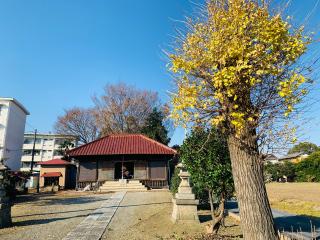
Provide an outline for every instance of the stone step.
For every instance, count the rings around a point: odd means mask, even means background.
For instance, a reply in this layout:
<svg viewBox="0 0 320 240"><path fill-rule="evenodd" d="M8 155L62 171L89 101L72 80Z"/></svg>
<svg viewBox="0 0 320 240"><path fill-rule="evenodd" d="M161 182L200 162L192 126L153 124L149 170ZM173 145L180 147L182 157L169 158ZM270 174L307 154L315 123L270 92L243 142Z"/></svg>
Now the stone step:
<svg viewBox="0 0 320 240"><path fill-rule="evenodd" d="M137 180L133 180L135 181L131 180L126 183L128 184L141 184L141 182ZM106 181L103 183L121 183L123 182L117 181Z"/></svg>
<svg viewBox="0 0 320 240"><path fill-rule="evenodd" d="M117 182L109 182L102 184L105 185L144 185L141 183L127 183L125 184Z"/></svg>
<svg viewBox="0 0 320 240"><path fill-rule="evenodd" d="M129 184L125 185L119 184L104 184L100 187L125 187L129 186L138 187L146 187L142 184Z"/></svg>
<svg viewBox="0 0 320 240"><path fill-rule="evenodd" d="M131 188L127 189L129 188L117 188L109 189L111 188L105 189L100 188L100 192L120 192L125 191L136 192L149 191L145 188L137 189L133 188L129 189Z"/></svg>
<svg viewBox="0 0 320 240"><path fill-rule="evenodd" d="M100 192L108 192L112 191L116 192L121 191L147 191L147 188L138 180L129 180L127 183L124 179L124 181L119 180L121 181L107 181L99 188Z"/></svg>
<svg viewBox="0 0 320 240"><path fill-rule="evenodd" d="M127 187L121 186L115 186L109 187L111 186L106 187L102 186L99 188L103 189L107 189L108 187L108 189L117 188L126 188L130 189L128 188L143 189L147 187L142 186L125 186Z"/></svg>
<svg viewBox="0 0 320 240"><path fill-rule="evenodd" d="M144 186L143 184L138 182L136 183L129 183L125 184L117 182L105 182L105 183L101 185L103 186Z"/></svg>

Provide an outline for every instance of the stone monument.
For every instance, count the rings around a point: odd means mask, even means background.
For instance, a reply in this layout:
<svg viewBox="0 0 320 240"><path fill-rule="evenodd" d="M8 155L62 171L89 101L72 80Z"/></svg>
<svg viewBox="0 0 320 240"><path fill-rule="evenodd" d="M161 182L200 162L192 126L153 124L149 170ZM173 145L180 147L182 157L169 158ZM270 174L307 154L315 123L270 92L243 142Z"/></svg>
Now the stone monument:
<svg viewBox="0 0 320 240"><path fill-rule="evenodd" d="M180 163L176 166L181 169L180 170L179 177L181 178L181 182L178 188L178 193L176 193L174 198L172 199L173 203L173 205L172 220L177 223L181 222L190 223L199 223L199 220L197 212L197 205L199 204L199 200L195 200L195 196L192 192L192 187L191 189L189 179L191 175L187 172L182 163Z"/></svg>
<svg viewBox="0 0 320 240"><path fill-rule="evenodd" d="M0 228L3 228L11 226L12 222L11 217L11 205L9 197L7 195L6 191L5 186L7 179L7 170L6 166L3 165L1 161L0 162Z"/></svg>

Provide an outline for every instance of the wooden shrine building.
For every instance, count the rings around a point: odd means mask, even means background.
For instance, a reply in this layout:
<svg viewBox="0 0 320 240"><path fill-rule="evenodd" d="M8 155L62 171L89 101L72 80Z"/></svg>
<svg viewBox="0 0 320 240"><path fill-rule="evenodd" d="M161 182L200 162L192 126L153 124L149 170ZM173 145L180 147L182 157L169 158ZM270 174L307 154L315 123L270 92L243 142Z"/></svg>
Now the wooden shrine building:
<svg viewBox="0 0 320 240"><path fill-rule="evenodd" d="M106 181L114 181L120 179L131 179L138 180L143 184L152 188L161 188L168 187L168 163L176 154L175 150L167 146L149 138L141 134L119 134L117 135L110 135L73 149L68 152L69 159L73 159L79 163L77 178L80 187L91 183L97 183L101 184Z"/></svg>

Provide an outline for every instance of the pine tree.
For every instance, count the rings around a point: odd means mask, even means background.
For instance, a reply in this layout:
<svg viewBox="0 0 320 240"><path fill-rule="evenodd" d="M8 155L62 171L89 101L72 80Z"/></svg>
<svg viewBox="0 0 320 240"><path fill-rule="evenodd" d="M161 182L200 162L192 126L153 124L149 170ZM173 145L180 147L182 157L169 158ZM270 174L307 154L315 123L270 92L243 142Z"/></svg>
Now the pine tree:
<svg viewBox="0 0 320 240"><path fill-rule="evenodd" d="M170 138L168 136L168 131L166 127L164 125L164 116L163 112L156 108L153 108L153 110L147 118L141 132L147 136L157 141L166 145L170 142Z"/></svg>

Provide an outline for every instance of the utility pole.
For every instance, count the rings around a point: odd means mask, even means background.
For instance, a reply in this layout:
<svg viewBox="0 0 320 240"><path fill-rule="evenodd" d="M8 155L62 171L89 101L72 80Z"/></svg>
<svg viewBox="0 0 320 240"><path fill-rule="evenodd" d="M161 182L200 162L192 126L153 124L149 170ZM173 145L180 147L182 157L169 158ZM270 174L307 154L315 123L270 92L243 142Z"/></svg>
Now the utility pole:
<svg viewBox="0 0 320 240"><path fill-rule="evenodd" d="M35 148L37 133L37 129L35 129L34 135L34 139L32 153L31 166L31 170L30 170L32 174L33 172L34 158L35 152Z"/></svg>
<svg viewBox="0 0 320 240"><path fill-rule="evenodd" d="M34 135L34 139L32 152L31 167L30 171L33 178L33 181L35 176L35 175L33 171L34 160L35 152L35 147L37 135L37 129L35 129ZM37 193L39 193L39 185L40 177L40 173L38 174L37 189Z"/></svg>

